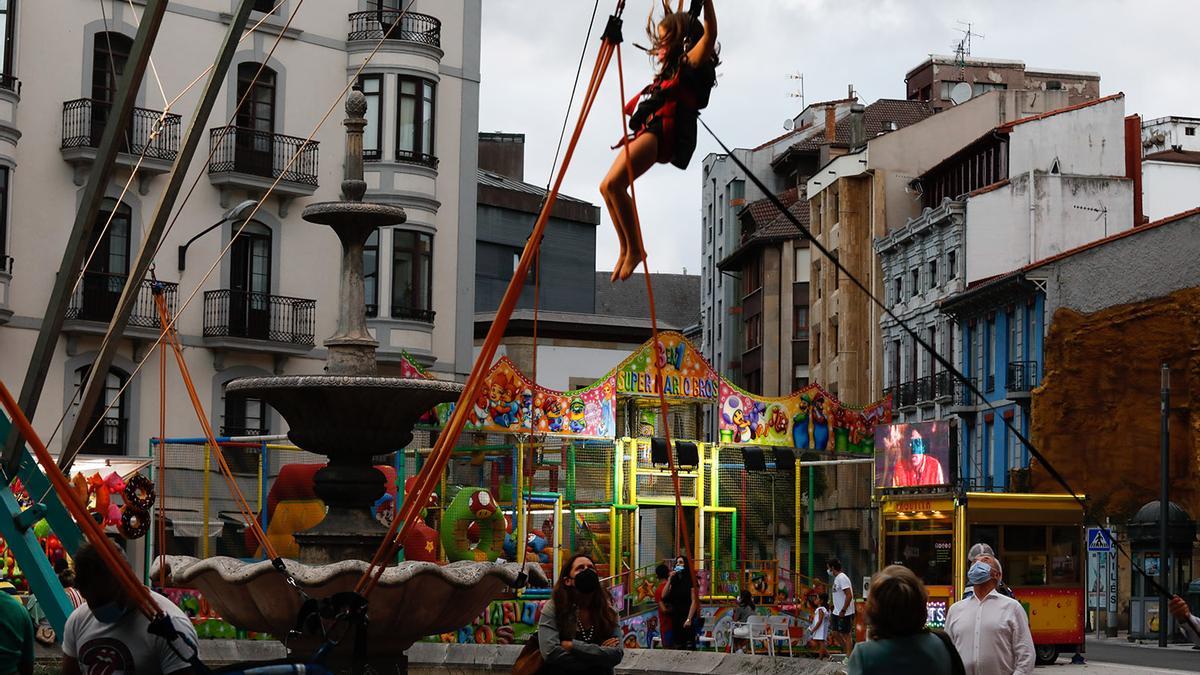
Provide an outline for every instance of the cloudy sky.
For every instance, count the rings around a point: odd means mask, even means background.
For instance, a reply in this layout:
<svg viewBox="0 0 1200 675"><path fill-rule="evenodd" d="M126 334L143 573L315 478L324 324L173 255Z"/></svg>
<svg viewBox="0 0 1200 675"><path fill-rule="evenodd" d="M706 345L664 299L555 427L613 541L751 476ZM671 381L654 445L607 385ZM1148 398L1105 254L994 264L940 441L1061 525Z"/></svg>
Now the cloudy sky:
<svg viewBox="0 0 1200 675"><path fill-rule="evenodd" d="M1128 113L1137 112L1148 118L1175 114L1200 116L1200 91L1195 87L1200 48L1173 27L1194 26L1200 21L1200 3L1189 0L1010 0L1004 3L960 0L717 0L723 63L706 120L730 147L751 147L783 132L782 122L800 111L799 82L788 77L802 72L808 102L844 97L850 83L866 103L881 98L904 98L904 73L931 53L948 54L961 36L959 21L972 21L975 33L973 56L1024 60L1027 66L1100 72L1102 93L1126 92ZM484 0L481 130L526 133L526 181L545 185L594 1L587 0ZM701 128L699 146L688 172L660 164L638 182L639 205L653 272L700 272L700 160L718 147ZM563 192L601 204L596 186L616 155L608 148L621 136L615 61L567 176ZM628 0L625 33L626 86L631 94L651 79L651 63L630 42L646 43L642 28L651 0ZM597 238L597 269L611 269L616 255L616 239L606 213ZM601 0L583 78L590 72L600 32L615 0Z"/></svg>

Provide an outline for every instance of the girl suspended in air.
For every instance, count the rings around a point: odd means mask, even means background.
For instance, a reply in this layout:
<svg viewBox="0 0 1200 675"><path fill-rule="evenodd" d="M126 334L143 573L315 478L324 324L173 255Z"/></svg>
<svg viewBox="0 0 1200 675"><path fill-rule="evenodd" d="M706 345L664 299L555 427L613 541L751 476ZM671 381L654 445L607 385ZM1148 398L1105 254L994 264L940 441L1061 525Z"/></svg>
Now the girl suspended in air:
<svg viewBox="0 0 1200 675"><path fill-rule="evenodd" d="M682 169L687 167L696 147L698 113L708 105L710 91L715 84L718 64L717 25L713 0L692 0L691 11L672 11L667 0L662 0L663 18L656 23L652 12L647 24L647 33L651 41L650 53L656 59L658 71L654 82L626 105L631 135L620 143L618 155L599 188L618 235L621 253L612 273L612 281L628 279L645 257L629 191L630 183L625 154L627 145L634 180L656 163L670 163ZM703 5L703 22L698 18Z"/></svg>

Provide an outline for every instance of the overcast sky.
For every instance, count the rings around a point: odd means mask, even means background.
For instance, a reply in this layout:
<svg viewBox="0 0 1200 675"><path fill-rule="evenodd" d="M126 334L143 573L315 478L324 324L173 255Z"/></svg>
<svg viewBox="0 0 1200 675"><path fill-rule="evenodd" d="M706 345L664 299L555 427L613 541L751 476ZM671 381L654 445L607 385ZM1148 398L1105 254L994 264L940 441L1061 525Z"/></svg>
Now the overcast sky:
<svg viewBox="0 0 1200 675"><path fill-rule="evenodd" d="M903 75L931 53L949 54L961 36L959 20L974 23L973 56L1023 60L1029 66L1100 72L1102 94L1126 92L1126 113L1140 112L1145 118L1173 115L1200 115L1200 88L1196 88L1200 47L1186 35L1200 20L1200 3L1189 0L1011 0L1004 2L933 0L717 0L723 64L705 119L730 147L752 147L783 132L782 121L800 112L799 83L788 76L803 72L806 99L811 102L844 97L851 82L864 103L881 98L905 98ZM483 0L481 131L526 133L525 181L545 185L593 4L591 0ZM687 172L659 164L638 182L639 205L652 271L700 273L700 173L703 156L719 148L701 127L699 147ZM608 148L621 136L615 61L564 183L564 193L601 204L596 186L616 155ZM646 43L643 27L650 0L627 0L625 35L626 88L631 95L652 77L650 60L630 42ZM605 212L597 237L597 269L611 270L616 254L616 238ZM616 2L601 0L585 68L583 87L599 43L597 35Z"/></svg>

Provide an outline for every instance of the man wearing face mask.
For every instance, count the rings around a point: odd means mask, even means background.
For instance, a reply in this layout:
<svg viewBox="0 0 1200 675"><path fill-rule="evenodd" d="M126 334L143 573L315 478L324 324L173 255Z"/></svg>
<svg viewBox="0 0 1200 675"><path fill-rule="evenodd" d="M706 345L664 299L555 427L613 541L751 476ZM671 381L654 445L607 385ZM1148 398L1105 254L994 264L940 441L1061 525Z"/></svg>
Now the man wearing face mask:
<svg viewBox="0 0 1200 675"><path fill-rule="evenodd" d="M996 589L1002 578L1002 567L992 555L981 554L968 570L967 580L973 587L970 595L952 605L947 615L946 630L962 658L967 675L1029 675L1034 672L1035 651L1026 613L1018 601L1000 594Z"/></svg>
<svg viewBox="0 0 1200 675"><path fill-rule="evenodd" d="M973 564L980 556L984 555L991 556L994 560L996 557L994 551L991 546L985 543L976 543L970 548L967 558L968 564ZM1000 580L996 588L997 592L1009 598L1015 598L1014 594L1004 581ZM969 584L963 595L964 599L970 596L973 592Z"/></svg>
<svg viewBox="0 0 1200 675"><path fill-rule="evenodd" d="M113 574L106 566L98 551L90 545L83 545L75 555L76 587L87 603L77 608L68 619L63 632L63 675L107 675L113 673L135 673L139 675L192 675L193 667L165 639L148 633L149 620L136 608L136 604L113 579ZM197 634L188 617L168 599L151 591L152 598L170 619L182 637L193 645L197 644ZM178 648L186 655L188 647L177 643Z"/></svg>

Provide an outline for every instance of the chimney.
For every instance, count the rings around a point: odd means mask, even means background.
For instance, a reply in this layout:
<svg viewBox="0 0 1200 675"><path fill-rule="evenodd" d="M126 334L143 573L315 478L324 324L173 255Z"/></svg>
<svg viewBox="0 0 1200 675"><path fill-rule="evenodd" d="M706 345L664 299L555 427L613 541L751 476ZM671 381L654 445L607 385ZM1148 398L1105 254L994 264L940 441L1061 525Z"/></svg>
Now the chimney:
<svg viewBox="0 0 1200 675"><path fill-rule="evenodd" d="M1135 114L1125 117L1125 154L1126 174L1133 184L1133 226L1137 227L1147 222L1143 209L1143 188L1142 165L1141 132L1141 119L1140 115Z"/></svg>
<svg viewBox="0 0 1200 675"><path fill-rule="evenodd" d="M827 142L831 143L835 141L836 137L836 104L831 103L826 106L825 111L825 138Z"/></svg>
<svg viewBox="0 0 1200 675"><path fill-rule="evenodd" d="M523 182L524 152L525 134L499 133L479 133L479 168L503 176Z"/></svg>
<svg viewBox="0 0 1200 675"><path fill-rule="evenodd" d="M866 144L865 115L865 108L862 104L854 103L850 109L850 143L851 149L858 148Z"/></svg>

